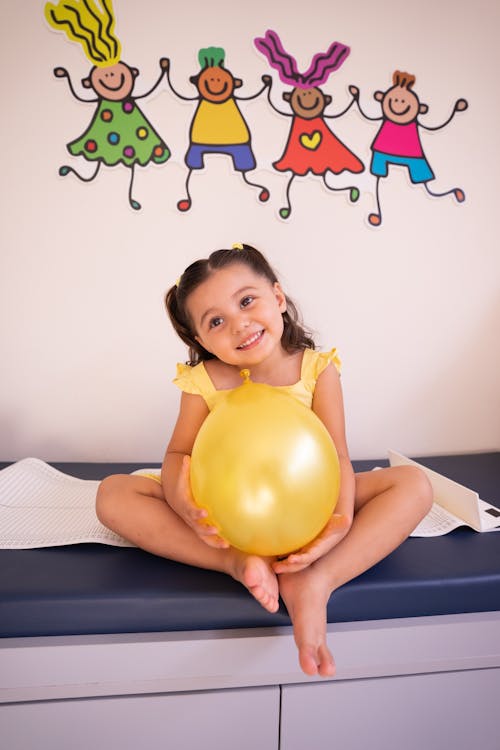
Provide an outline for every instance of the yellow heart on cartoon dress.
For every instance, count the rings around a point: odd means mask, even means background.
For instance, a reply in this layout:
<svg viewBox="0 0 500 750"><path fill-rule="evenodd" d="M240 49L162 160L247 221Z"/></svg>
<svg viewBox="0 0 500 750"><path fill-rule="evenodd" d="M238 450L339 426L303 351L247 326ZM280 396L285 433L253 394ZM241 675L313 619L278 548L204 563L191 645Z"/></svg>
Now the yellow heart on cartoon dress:
<svg viewBox="0 0 500 750"><path fill-rule="evenodd" d="M303 133L300 137L300 141L301 145L310 150L316 150L319 146L322 140L322 136L320 131L315 131L311 134Z"/></svg>

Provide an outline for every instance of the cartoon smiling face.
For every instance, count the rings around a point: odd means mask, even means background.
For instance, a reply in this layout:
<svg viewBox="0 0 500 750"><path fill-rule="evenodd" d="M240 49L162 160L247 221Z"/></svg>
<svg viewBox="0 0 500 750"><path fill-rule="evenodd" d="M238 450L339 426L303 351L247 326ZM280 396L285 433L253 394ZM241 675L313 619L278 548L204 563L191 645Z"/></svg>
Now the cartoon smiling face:
<svg viewBox="0 0 500 750"><path fill-rule="evenodd" d="M94 67L90 74L89 81L90 85L101 98L114 101L120 101L126 98L131 94L134 84L134 74L131 68L123 62L119 62L113 65L104 67Z"/></svg>
<svg viewBox="0 0 500 750"><path fill-rule="evenodd" d="M304 119L312 119L320 116L327 105L331 102L331 97L325 96L319 88L294 88L292 92L288 96L284 95L284 98L289 102L294 114Z"/></svg>
<svg viewBox="0 0 500 750"><path fill-rule="evenodd" d="M389 120L399 124L408 124L418 117L420 107L418 97L408 88L397 85L386 91L381 102L384 115Z"/></svg>
<svg viewBox="0 0 500 750"><path fill-rule="evenodd" d="M221 103L231 98L235 87L235 81L231 73L227 70L219 66L208 67L203 69L195 80L199 93L202 98L215 103Z"/></svg>

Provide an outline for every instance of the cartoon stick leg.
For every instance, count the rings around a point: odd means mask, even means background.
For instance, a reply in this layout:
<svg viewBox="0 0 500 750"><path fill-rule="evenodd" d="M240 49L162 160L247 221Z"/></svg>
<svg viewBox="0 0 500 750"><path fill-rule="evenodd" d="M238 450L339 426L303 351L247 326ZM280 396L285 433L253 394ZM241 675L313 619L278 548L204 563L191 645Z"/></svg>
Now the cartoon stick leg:
<svg viewBox="0 0 500 750"><path fill-rule="evenodd" d="M437 131L449 124L456 112L465 111L469 106L464 98L456 101L451 115L439 126L426 126L417 119L419 115L427 113L429 107L421 102L412 88L416 80L414 75L396 70L393 75L393 85L384 92L376 91L373 96L382 106L382 115L378 117L368 116L362 109L359 103L359 88L350 85L349 90L357 102L360 113L367 119L374 121L382 120L382 124L371 146L372 158L370 170L376 179L375 189L376 211L368 215L368 222L373 226L380 226L382 222L382 214L379 187L380 179L388 176L388 168L391 164L405 166L408 170L411 182L415 184L423 184L428 194L434 197L454 196L458 203L465 202L465 193L461 188L457 187L441 192L432 191L428 184L435 176L426 158L420 141L419 128L431 131Z"/></svg>
<svg viewBox="0 0 500 750"><path fill-rule="evenodd" d="M59 175L65 176L71 173L84 182L92 182L96 177L102 164L112 166L121 163L130 168L128 198L130 206L136 210L141 208L140 203L132 196L136 164L143 166L151 162L161 164L168 160L171 152L136 104L136 100L150 95L160 83L165 73L166 59L160 60L161 72L156 82L145 94L133 97L132 93L139 71L120 60L121 44L114 34L114 17L111 1L103 2L101 14L90 0L59 0L58 4L46 3L45 15L48 22L54 29L61 30L72 40L81 44L87 56L94 65L88 76L82 80L83 87L95 91L96 99L81 98L75 90L67 70L62 67L54 68L54 74L58 79L66 78L71 92L77 100L97 104L97 109L87 131L66 146L72 156L83 156L86 160L96 162L95 171L89 176L83 176L73 167L66 165L60 166Z"/></svg>
<svg viewBox="0 0 500 750"><path fill-rule="evenodd" d="M326 189L336 192L347 191L352 203L359 199L359 190L356 186L342 187L333 187L326 182L326 174L330 171L337 175L346 170L355 174L364 171L364 165L358 158L328 127L326 120L339 118L351 108L355 101L354 97L343 111L336 114L325 114L325 109L332 101L332 97L325 94L319 86L325 83L331 73L340 68L350 52L349 48L337 42L332 43L326 53L315 54L308 70L304 74L299 73L295 59L285 51L276 32L268 30L265 36L254 40L256 46L267 58L271 66L278 70L281 81L293 85L292 91L283 92L283 99L290 105L292 112L284 112L274 105L271 99L271 86L268 91L268 99L272 108L279 114L293 118L288 138L282 157L272 164L276 170L291 173L286 188L286 205L279 210L280 218L287 219L291 214L291 186L296 176L305 176L309 172L321 176Z"/></svg>
<svg viewBox="0 0 500 750"><path fill-rule="evenodd" d="M198 103L190 128L189 139L189 147L185 157L185 162L189 169L185 183L186 197L178 202L177 206L180 211L188 211L193 203L189 187L193 171L204 169L204 154L216 153L229 155L232 159L235 170L240 172L245 183L259 190L259 201L266 202L269 198L269 190L264 186L250 180L246 174L256 168L256 162L251 146L251 135L247 124L238 106L237 101L254 99L260 95L270 83L270 77L263 77L263 85L257 93L248 97L235 97L234 90L242 86L242 80L234 77L231 72L224 67L225 53L222 48L210 47L199 50L200 73L190 77L190 82L194 84L198 93L195 97L188 97L178 93L171 83L169 66L167 63L167 80L172 91L178 98L187 101L197 101Z"/></svg>

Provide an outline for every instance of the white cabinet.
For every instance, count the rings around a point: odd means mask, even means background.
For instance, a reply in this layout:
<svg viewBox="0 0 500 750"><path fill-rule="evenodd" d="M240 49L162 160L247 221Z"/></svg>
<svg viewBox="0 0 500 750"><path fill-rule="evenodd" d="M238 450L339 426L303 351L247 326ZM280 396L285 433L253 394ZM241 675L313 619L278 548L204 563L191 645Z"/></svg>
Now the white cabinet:
<svg viewBox="0 0 500 750"><path fill-rule="evenodd" d="M476 747L486 750L497 750L500 746L500 730L498 724L498 702L500 694L500 668L465 671L352 680L310 685L297 685L284 687L282 697L282 722L280 750L371 750L440 750L448 747L454 750L469 750Z"/></svg>
<svg viewBox="0 0 500 750"><path fill-rule="evenodd" d="M329 626L329 642L337 661L337 677L328 681L306 677L300 670L291 628L0 639L0 750L198 750L416 750L469 749L500 750L500 730L497 719L500 690L500 611L443 616L345 623Z"/></svg>
<svg viewBox="0 0 500 750"><path fill-rule="evenodd" d="M249 688L249 689L116 697L10 704L0 706L0 743L5 750L108 750L115 748L122 750L192 750L199 748L208 750L277 750L279 742L279 687Z"/></svg>

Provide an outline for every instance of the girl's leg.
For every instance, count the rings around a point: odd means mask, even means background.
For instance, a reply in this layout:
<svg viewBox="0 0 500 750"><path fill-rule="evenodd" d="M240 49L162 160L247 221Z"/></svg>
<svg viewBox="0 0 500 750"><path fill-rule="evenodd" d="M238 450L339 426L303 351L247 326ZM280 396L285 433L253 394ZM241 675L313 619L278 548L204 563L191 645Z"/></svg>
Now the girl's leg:
<svg viewBox="0 0 500 750"><path fill-rule="evenodd" d="M326 555L301 572L279 575L280 592L286 605L294 627L294 634L299 652L299 661L304 672L311 675L332 676L335 671L334 661L326 642L326 607L331 594L342 585L364 572L386 556L402 543L428 511L432 503L432 491L429 483L423 472L413 467L396 467L356 475L355 515L351 529L341 542Z"/></svg>
<svg viewBox="0 0 500 750"><path fill-rule="evenodd" d="M264 186L253 182L248 179L246 171L241 171L242 178L249 186L258 188L260 192L258 197L261 202L268 202L270 195L269 190Z"/></svg>
<svg viewBox="0 0 500 750"><path fill-rule="evenodd" d="M433 197L443 197L452 194L458 202L461 203L465 201L465 195L464 191L460 188L453 188L449 190L442 192L435 192L430 189L427 182L423 182L424 186L429 195Z"/></svg>
<svg viewBox="0 0 500 750"><path fill-rule="evenodd" d="M134 170L134 164L132 164L130 168L131 170L131 174L129 186L128 197L129 203L131 207L135 210L141 210L141 204L133 198L133 186L135 173Z"/></svg>
<svg viewBox="0 0 500 750"><path fill-rule="evenodd" d="M372 226L379 226L382 222L382 214L381 210L379 192L379 188L380 176L376 177L375 193L377 208L376 212L370 213L368 217L369 224Z"/></svg>
<svg viewBox="0 0 500 750"><path fill-rule="evenodd" d="M271 560L245 554L233 548L220 549L209 546L171 509L164 497L161 484L152 479L135 475L113 475L102 481L98 489L96 504L96 512L101 523L139 547L156 555L198 567L227 573L247 587L250 592L265 609L273 613L278 609L279 597L277 578L271 566Z"/></svg>

